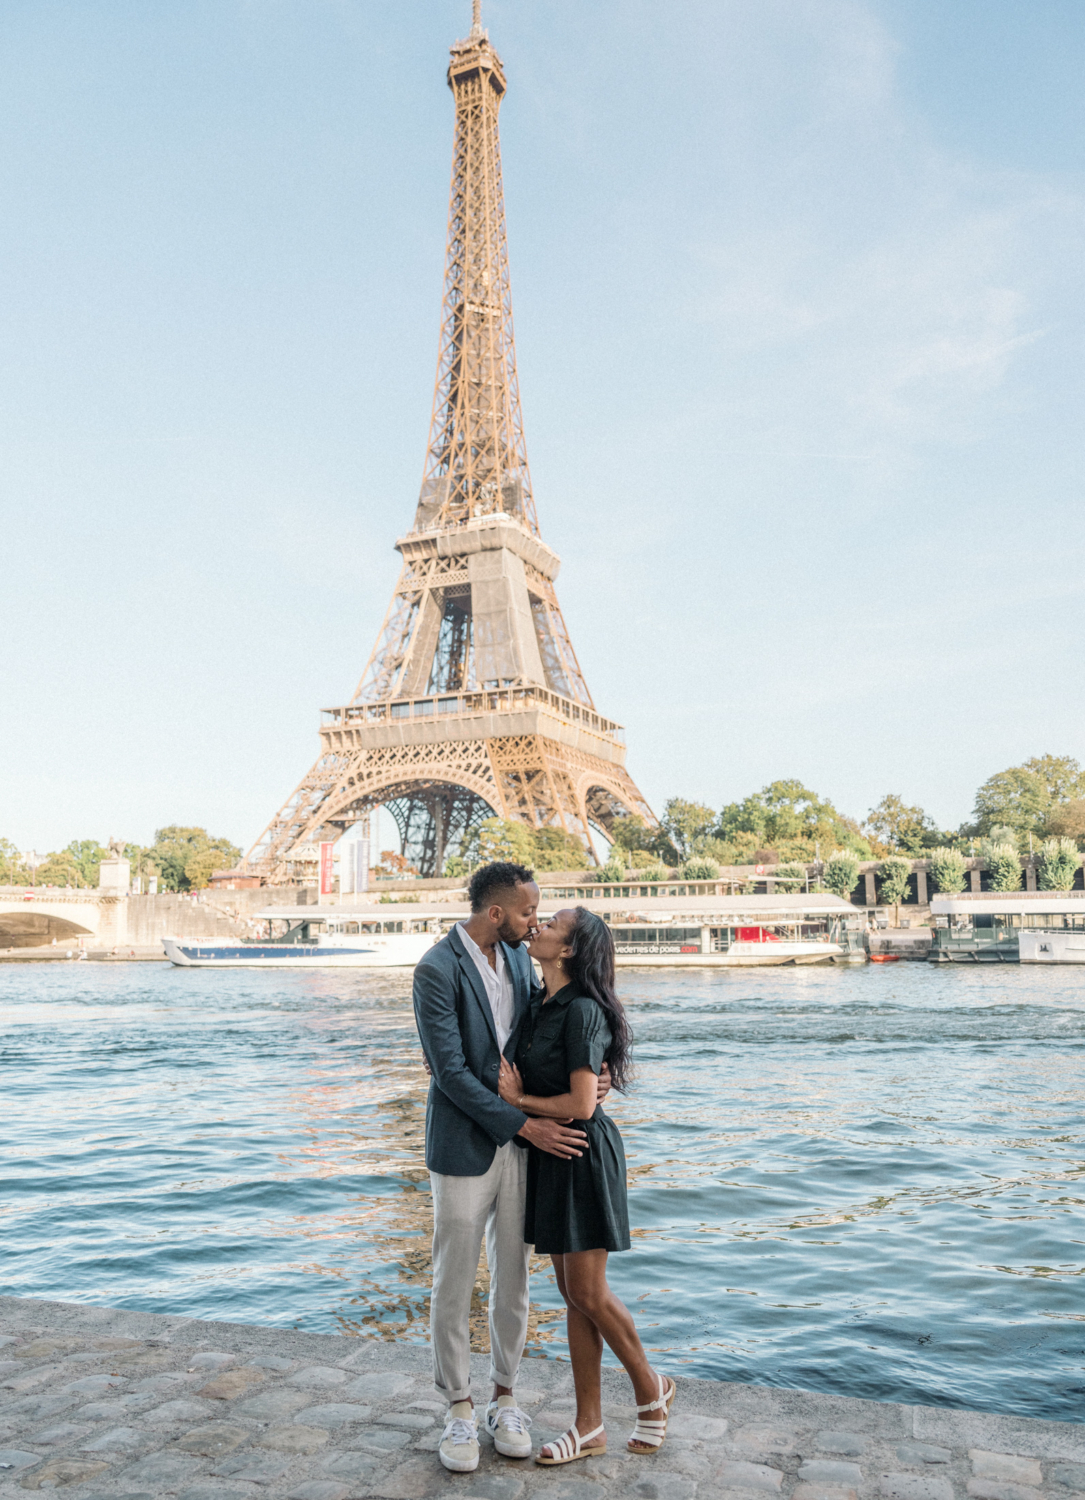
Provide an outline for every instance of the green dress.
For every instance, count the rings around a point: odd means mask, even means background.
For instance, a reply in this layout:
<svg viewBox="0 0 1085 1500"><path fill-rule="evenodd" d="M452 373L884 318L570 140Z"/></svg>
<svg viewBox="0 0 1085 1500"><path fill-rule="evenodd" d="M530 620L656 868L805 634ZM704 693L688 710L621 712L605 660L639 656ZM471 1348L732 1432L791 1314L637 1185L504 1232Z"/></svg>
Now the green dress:
<svg viewBox="0 0 1085 1500"><path fill-rule="evenodd" d="M630 1249L625 1159L620 1132L598 1105L590 1120L572 1122L587 1135L588 1149L582 1156L565 1160L530 1145L524 1239L539 1252L550 1255L597 1249L621 1251ZM533 1000L521 1026L514 1054L526 1094L549 1098L569 1092L571 1072L586 1066L598 1075L613 1038L604 1012L598 1002L567 985L546 1002L541 994Z"/></svg>

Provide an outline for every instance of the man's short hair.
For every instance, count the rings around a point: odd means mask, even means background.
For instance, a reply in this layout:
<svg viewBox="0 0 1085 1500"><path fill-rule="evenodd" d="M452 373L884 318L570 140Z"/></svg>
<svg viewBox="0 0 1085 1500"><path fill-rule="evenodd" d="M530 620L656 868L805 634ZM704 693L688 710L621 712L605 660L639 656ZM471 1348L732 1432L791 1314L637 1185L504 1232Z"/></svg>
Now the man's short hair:
<svg viewBox="0 0 1085 1500"><path fill-rule="evenodd" d="M534 871L520 864L509 861L498 861L482 866L473 873L468 888L468 895L473 915L479 913L495 902L494 898L506 892L514 891L517 885L531 883L534 879Z"/></svg>

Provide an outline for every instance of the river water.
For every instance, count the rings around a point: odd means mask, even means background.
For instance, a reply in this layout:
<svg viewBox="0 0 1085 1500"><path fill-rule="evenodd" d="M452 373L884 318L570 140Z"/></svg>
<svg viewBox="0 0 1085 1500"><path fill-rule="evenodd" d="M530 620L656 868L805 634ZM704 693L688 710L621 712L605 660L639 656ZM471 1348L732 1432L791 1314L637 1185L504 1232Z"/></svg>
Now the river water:
<svg viewBox="0 0 1085 1500"><path fill-rule="evenodd" d="M638 1085L613 1107L629 1156L634 1250L611 1259L611 1275L661 1367L694 1375L1075 1420L1085 1408L1085 972L899 964L859 968L621 972L637 1042ZM424 1087L409 1001L410 973L185 971L162 965L81 963L0 966L0 1044L2 1052L0 1287L4 1292L364 1336L426 1339L430 1205L422 1153ZM559 1297L544 1260L533 1278L532 1352L565 1354Z"/></svg>

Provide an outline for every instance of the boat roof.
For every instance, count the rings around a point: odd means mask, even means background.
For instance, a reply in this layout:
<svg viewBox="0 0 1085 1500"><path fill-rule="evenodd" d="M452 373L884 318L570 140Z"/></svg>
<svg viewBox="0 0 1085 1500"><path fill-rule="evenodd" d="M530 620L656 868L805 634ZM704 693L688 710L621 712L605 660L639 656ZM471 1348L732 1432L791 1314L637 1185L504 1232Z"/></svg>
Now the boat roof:
<svg viewBox="0 0 1085 1500"><path fill-rule="evenodd" d="M428 904L401 901L384 903L377 902L354 906L337 905L333 906L298 906L268 907L255 913L256 918L310 922L320 920L372 921L393 919L446 917L452 920L464 920L471 915L469 906L450 903Z"/></svg>
<svg viewBox="0 0 1085 1500"><path fill-rule="evenodd" d="M614 898L603 897L590 908L608 920L624 917L662 920L682 917L704 921L713 918L797 919L802 916L861 915L866 910L829 893L807 893L763 895ZM367 921L409 918L441 918L451 921L467 920L471 907L452 903L418 904L403 902L345 906L268 907L256 913L257 917L311 922L316 920ZM548 916L576 903L568 899L548 899L544 890L540 899L539 914Z"/></svg>
<svg viewBox="0 0 1085 1500"><path fill-rule="evenodd" d="M947 915L973 914L978 910L1007 915L1052 914L1073 911L1085 913L1085 890L1065 892L1042 891L1038 892L985 892L945 894L935 895L931 901L932 914Z"/></svg>

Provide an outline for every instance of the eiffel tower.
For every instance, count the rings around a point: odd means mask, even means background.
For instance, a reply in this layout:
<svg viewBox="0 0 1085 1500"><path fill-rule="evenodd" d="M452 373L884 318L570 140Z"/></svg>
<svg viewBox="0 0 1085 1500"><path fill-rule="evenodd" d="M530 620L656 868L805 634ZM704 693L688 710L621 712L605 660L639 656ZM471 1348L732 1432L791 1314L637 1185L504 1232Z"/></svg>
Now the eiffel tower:
<svg viewBox="0 0 1085 1500"><path fill-rule="evenodd" d="M507 88L502 64L481 24L480 0L474 0L470 37L453 45L447 79L455 100L455 131L440 347L428 449L412 530L395 543L403 563L391 604L363 676L349 704L322 712L320 757L247 855L245 866L276 883L300 878L316 840L336 837L379 805L387 806L397 822L404 853L422 875L439 874L472 827L492 816L574 834L597 863L591 829L608 830L617 816L636 812L654 826L656 819L626 772L623 728L596 711L562 616L554 586L560 560L540 536L526 454L516 367L497 114Z"/></svg>

